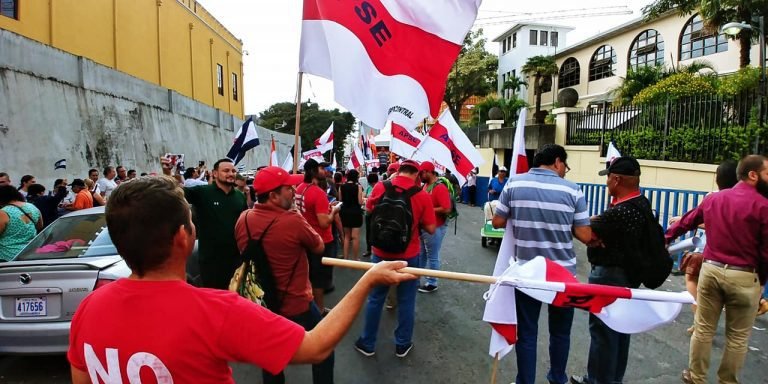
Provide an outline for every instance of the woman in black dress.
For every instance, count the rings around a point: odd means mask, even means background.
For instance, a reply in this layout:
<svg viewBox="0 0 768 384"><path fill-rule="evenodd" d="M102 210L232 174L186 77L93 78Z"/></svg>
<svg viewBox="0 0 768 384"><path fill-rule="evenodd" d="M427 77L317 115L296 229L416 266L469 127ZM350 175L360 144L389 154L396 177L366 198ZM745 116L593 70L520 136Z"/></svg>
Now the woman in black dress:
<svg viewBox="0 0 768 384"><path fill-rule="evenodd" d="M359 178L359 174L357 170L350 170L347 174L347 181L339 186L339 199L342 203L339 215L341 219L344 234L343 239L343 255L344 259L350 259L359 260L360 256L359 250L360 232L363 222L363 212L362 208L363 200L363 191L362 187L358 182Z"/></svg>

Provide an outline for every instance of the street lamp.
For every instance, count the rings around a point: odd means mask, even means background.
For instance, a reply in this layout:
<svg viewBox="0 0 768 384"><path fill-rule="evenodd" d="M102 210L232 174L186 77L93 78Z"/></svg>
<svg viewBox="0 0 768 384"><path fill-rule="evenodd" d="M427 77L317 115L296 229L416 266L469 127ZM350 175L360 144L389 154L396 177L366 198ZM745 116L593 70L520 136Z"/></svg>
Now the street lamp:
<svg viewBox="0 0 768 384"><path fill-rule="evenodd" d="M481 118L480 113L480 109L478 105L478 113L477 132L477 142L478 148L480 145L480 120ZM471 110L477 106L475 105L470 104L465 106L466 108Z"/></svg>
<svg viewBox="0 0 768 384"><path fill-rule="evenodd" d="M759 15L759 28L758 32L759 44L759 51L760 71L758 99L759 104L758 108L759 116L759 124L762 128L764 120L764 103L766 78L765 51L765 40L764 17ZM747 30L754 31L753 27L745 21L740 22L731 22L723 25L721 32L734 37L739 34L742 30ZM759 145L759 136L757 136L755 142L754 153L757 153Z"/></svg>

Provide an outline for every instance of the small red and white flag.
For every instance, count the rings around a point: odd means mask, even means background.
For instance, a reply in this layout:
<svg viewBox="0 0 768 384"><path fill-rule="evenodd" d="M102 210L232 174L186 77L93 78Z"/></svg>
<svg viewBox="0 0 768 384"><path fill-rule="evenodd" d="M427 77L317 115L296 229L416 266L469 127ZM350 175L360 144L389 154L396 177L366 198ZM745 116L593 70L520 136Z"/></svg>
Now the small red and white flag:
<svg viewBox="0 0 768 384"><path fill-rule="evenodd" d="M523 107L520 111L513 143L513 152L510 167L511 174L519 174L528 172L529 168L525 146L525 133L524 135L526 117L527 113L527 108Z"/></svg>
<svg viewBox="0 0 768 384"><path fill-rule="evenodd" d="M455 121L449 110L445 109L436 122L431 128L427 136L419 148L419 151L433 158L440 164L453 172L459 181L460 185L464 184L467 175L478 166L483 164L484 161L481 155Z"/></svg>
<svg viewBox="0 0 768 384"><path fill-rule="evenodd" d="M324 153L328 151L333 149L333 145L334 135L333 133L334 129L334 124L333 121L326 131L322 134L320 138L316 139L314 143L317 149Z"/></svg>
<svg viewBox="0 0 768 384"><path fill-rule="evenodd" d="M672 322L680 312L683 304L695 304L693 297L687 292L669 292L580 283L564 266L540 256L529 261L513 263L499 278L499 283L493 286L489 292L483 320L490 323L494 330L489 351L492 356L498 353L500 357L509 352L516 341L516 315L510 316L509 313L515 314L514 289L518 289L527 295L544 303L562 307L572 307L586 310L598 317L609 327L618 332L629 334L646 332ZM499 295L507 289L511 291L512 295Z"/></svg>
<svg viewBox="0 0 768 384"><path fill-rule="evenodd" d="M271 142L271 146L270 159L269 166L278 166L279 162L278 161L276 149L276 144L273 135Z"/></svg>
<svg viewBox="0 0 768 384"><path fill-rule="evenodd" d="M357 145L357 140L355 140L350 143L350 159L347 165L347 169L351 170L354 169L358 169L365 164L365 158L359 145Z"/></svg>
<svg viewBox="0 0 768 384"><path fill-rule="evenodd" d="M334 84L335 100L368 125L374 127L383 127L389 118L409 128L415 128L425 116L437 116L443 99L447 77L461 49L465 36L474 23L481 0L367 0L363 2L340 2L336 0L304 0L299 71L330 79Z"/></svg>
<svg viewBox="0 0 768 384"><path fill-rule="evenodd" d="M404 158L411 158L420 146L425 136L414 130L412 131L394 122L388 122L391 126L390 151Z"/></svg>

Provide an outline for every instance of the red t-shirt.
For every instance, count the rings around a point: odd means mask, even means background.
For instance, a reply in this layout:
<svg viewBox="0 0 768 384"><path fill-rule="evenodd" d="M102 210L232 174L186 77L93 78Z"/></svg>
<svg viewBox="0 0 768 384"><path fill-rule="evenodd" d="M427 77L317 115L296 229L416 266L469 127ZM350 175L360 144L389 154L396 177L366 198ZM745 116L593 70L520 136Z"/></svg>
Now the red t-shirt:
<svg viewBox="0 0 768 384"><path fill-rule="evenodd" d="M282 305L279 313L284 316L294 316L307 311L313 298L311 285L309 279L309 269L306 250L319 246L322 242L321 238L300 214L295 211L287 211L265 204L259 204L252 209L242 213L235 226L235 236L239 250L242 254L248 242L248 229L253 239L261 238L271 269L276 281L276 287L282 300ZM265 228L275 220L264 236ZM248 218L248 228L244 225L246 214Z"/></svg>
<svg viewBox="0 0 768 384"><path fill-rule="evenodd" d="M196 288L182 281L142 281L121 279L96 290L82 301L72 321L68 359L72 366L89 374L93 382L152 383L234 383L228 361L248 362L274 373L282 371L299 348L305 334L302 327L228 291Z"/></svg>
<svg viewBox="0 0 768 384"><path fill-rule="evenodd" d="M316 185L308 183L303 183L296 189L295 199L296 205L306 220L321 237L324 243L329 243L334 240L331 225L324 229L320 228L317 213L326 214L330 213L330 206L326 192Z"/></svg>
<svg viewBox="0 0 768 384"><path fill-rule="evenodd" d="M444 208L450 211L451 209L451 198L450 193L447 187L444 184L438 183L432 188L431 192L428 191L428 185L424 184L423 190L429 194L431 198L432 204L434 208ZM446 214L436 214L436 220L437 226L441 226L445 224L447 216Z"/></svg>
<svg viewBox="0 0 768 384"><path fill-rule="evenodd" d="M411 197L411 204L413 215L413 222L411 239L406 251L402 254L397 254L386 252L376 247L373 247L374 254L384 259L409 259L418 256L420 251L419 236L419 231L421 227L433 224L436 224L436 220L433 205L430 196L422 190ZM366 203L366 207L367 211L372 212L374 207L385 192L385 187L383 182L379 182L374 186ZM390 180L394 186L404 189L408 189L415 186L414 180L407 177L398 175Z"/></svg>

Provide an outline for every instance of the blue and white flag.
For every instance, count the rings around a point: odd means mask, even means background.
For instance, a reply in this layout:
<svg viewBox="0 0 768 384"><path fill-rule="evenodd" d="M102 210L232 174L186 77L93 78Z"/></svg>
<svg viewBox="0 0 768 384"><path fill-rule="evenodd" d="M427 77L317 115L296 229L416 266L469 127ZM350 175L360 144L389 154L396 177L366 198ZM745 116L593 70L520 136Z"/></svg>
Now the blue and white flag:
<svg viewBox="0 0 768 384"><path fill-rule="evenodd" d="M54 166L54 170L62 169L66 169L66 159L62 159L60 160L55 162Z"/></svg>
<svg viewBox="0 0 768 384"><path fill-rule="evenodd" d="M611 140L608 146L606 154L606 169L608 168L613 160L622 156L620 152L618 150L615 145L615 141Z"/></svg>
<svg viewBox="0 0 768 384"><path fill-rule="evenodd" d="M287 156L285 160L282 165L282 168L290 173L293 169L293 164L295 152L295 146L292 146L289 152L290 152Z"/></svg>
<svg viewBox="0 0 768 384"><path fill-rule="evenodd" d="M234 163L236 165L243 159L247 151L259 145L259 139L255 124L253 122L251 117L249 117L238 131L233 145L226 156L227 158L231 159Z"/></svg>

